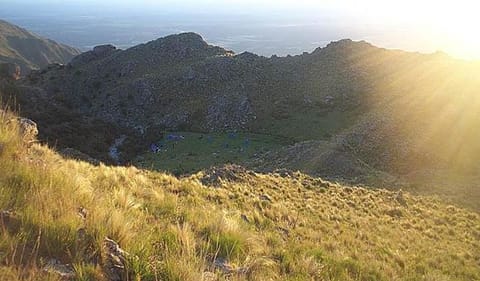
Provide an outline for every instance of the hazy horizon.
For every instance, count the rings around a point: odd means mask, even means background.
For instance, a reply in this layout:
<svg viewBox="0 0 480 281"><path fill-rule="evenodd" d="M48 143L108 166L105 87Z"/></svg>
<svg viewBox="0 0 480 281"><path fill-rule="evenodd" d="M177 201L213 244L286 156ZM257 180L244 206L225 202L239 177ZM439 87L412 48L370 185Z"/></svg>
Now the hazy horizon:
<svg viewBox="0 0 480 281"><path fill-rule="evenodd" d="M172 1L150 1L146 0L104 1L100 4L93 1L68 1L48 0L32 1L28 0L10 1L0 0L2 7L0 14L1 18L28 29L40 35L78 48L85 51L96 45L111 43L120 48L126 48L170 34L189 31L201 34L209 43L221 46L237 52L249 51L265 56L295 54L309 52L330 42L346 38L357 40L364 40L381 47L426 53L442 51L461 59L480 59L480 46L476 34L462 39L469 42L462 42L451 35L461 33L454 30L445 31L445 26L456 16L448 16L456 11L446 4L433 5L430 1L418 5L409 0L402 4L394 0L388 4L374 0L366 1L362 4L351 1L325 1L321 3L309 0L299 1L273 1L269 0L256 3L252 1L198 1L192 0L179 3ZM464 19L465 24L454 23L464 31L471 29L478 20L473 17ZM424 15L431 8L432 16ZM471 8L463 5L461 9Z"/></svg>

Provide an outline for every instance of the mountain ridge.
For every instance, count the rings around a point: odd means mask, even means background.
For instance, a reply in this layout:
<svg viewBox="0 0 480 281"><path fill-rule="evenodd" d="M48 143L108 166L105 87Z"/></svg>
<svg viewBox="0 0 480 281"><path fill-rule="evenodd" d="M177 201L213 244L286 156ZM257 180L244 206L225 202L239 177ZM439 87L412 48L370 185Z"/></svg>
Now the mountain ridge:
<svg viewBox="0 0 480 281"><path fill-rule="evenodd" d="M0 62L14 63L20 66L23 74L27 74L30 70L42 68L52 63L60 63L65 64L76 55L80 54L79 50L63 44L60 44L52 40L43 38L24 29L0 19Z"/></svg>
<svg viewBox="0 0 480 281"><path fill-rule="evenodd" d="M205 135L223 132L242 132L267 136L284 138L280 144L288 143L294 147L272 151L256 151L244 164L251 168L269 172L279 168L296 169L327 178L371 185L404 185L402 178L409 177L414 172L449 170L468 175L476 170L479 162L475 155L480 155L479 136L469 128L480 124L474 113L478 111L475 91L479 86L475 76L480 65L435 54L423 54L378 48L366 42L357 42L347 39L334 42L303 55L280 57L263 57L247 52L239 54L206 43L199 34L186 33L161 38L121 51L110 45L99 46L75 58L67 65L53 65L41 71L36 71L18 83L26 97L76 116L83 116L94 129L96 123L114 128L106 134L96 134L96 150L76 143L74 138L62 137L63 128L73 131L80 125L48 117L51 127L57 127L55 135L61 148L72 147L108 162L108 147L124 135L128 136L123 147L123 162L137 163L137 155L147 152L150 144L158 142L167 131L187 131ZM26 115L39 120L45 118L46 112L30 114L24 105ZM465 126L455 127L455 120L464 118ZM187 148L184 158L198 153ZM272 156L278 165L269 165ZM198 166L196 170L182 172L193 172L209 166ZM158 159L164 164L172 159ZM303 153L297 149L304 149L312 153ZM460 141L466 145L458 147ZM172 169L166 164L164 169Z"/></svg>

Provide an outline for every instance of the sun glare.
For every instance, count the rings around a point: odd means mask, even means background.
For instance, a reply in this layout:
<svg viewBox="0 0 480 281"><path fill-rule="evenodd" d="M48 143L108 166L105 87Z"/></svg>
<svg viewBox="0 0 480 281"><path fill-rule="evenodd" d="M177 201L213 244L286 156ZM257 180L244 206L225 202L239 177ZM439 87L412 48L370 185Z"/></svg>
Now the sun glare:
<svg viewBox="0 0 480 281"><path fill-rule="evenodd" d="M447 49L454 55L472 59L480 59L480 38L479 33L480 21L478 17L469 14L473 11L468 11L463 14L458 14L451 18L446 20L443 27L445 31L445 42L444 43ZM480 4L476 4L479 6L475 11L480 11Z"/></svg>
<svg viewBox="0 0 480 281"><path fill-rule="evenodd" d="M320 7L326 3L332 8L343 12L347 11L350 16L359 23L366 23L375 26L384 26L398 28L404 28L410 30L408 35L419 34L423 42L430 41L431 46L448 53L459 58L480 60L480 38L479 34L480 20L478 13L480 10L480 1L461 0L453 1L435 1L431 0L419 1L408 0L400 1L389 1L371 0L361 1L342 0L338 1L317 2L315 6Z"/></svg>
<svg viewBox="0 0 480 281"><path fill-rule="evenodd" d="M397 18L405 18L405 15L412 14L406 17L411 20L414 25L417 25L424 30L426 36L430 37L434 44L438 44L440 49L447 52L456 57L467 59L480 59L480 40L478 28L480 27L480 17L478 17L478 11L480 11L480 2L476 1L462 0L458 1L422 1L422 4L417 3L410 5L406 5L404 8L397 11Z"/></svg>

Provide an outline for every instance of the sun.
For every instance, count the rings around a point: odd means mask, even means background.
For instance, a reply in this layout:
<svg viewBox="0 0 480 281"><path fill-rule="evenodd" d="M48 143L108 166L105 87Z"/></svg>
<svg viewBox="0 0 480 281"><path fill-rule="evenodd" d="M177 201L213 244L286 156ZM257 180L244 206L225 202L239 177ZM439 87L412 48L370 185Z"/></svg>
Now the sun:
<svg viewBox="0 0 480 281"><path fill-rule="evenodd" d="M416 14L420 24L427 31L436 37L441 49L456 57L480 60L480 35L479 37L480 17L477 15L480 10L480 1L462 0L455 1L424 1Z"/></svg>
<svg viewBox="0 0 480 281"><path fill-rule="evenodd" d="M480 28L480 21L476 19L460 16L452 20L453 21L450 26L444 26L445 36L445 42L444 42L446 50L452 54L452 55L467 59L471 59L480 60L480 34L478 28Z"/></svg>
<svg viewBox="0 0 480 281"><path fill-rule="evenodd" d="M480 60L480 1L470 0L447 0L443 1L433 0L393 0L389 1L381 0L367 0L363 1L343 0L337 0L334 5L342 10L349 10L350 15L358 19L359 23L366 23L376 26L380 26L391 27L408 30L405 34L406 38L398 38L401 40L409 40L407 36L413 36L419 34L422 38L411 39L416 40L418 44L430 41L430 46L459 58Z"/></svg>

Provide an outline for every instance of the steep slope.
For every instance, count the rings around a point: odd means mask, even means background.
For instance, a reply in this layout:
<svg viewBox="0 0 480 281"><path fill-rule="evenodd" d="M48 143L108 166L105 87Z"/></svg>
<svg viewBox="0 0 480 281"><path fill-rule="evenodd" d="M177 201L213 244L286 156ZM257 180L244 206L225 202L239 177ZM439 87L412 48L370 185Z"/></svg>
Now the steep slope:
<svg viewBox="0 0 480 281"><path fill-rule="evenodd" d="M0 62L7 62L14 63L20 66L22 74L27 74L30 70L42 68L52 63L57 63L64 64L70 61L75 56L81 53L80 51L74 48L61 44L60 44L48 39L42 38L24 29L2 20L0 20Z"/></svg>
<svg viewBox="0 0 480 281"><path fill-rule="evenodd" d="M284 137L301 149L306 140L311 153L300 152L303 158L290 162L292 150L286 149L270 152L263 157L256 152L260 164L250 161L252 167L270 171L279 168L300 169L315 175L359 181L380 174L404 177L419 171L423 174L443 170L448 173L469 176L477 171L480 160L480 137L476 129L480 124L479 112L480 64L456 60L439 53L429 55L377 48L366 42L342 40L299 56L265 58L249 53L235 54L222 48L209 45L197 34L186 33L164 37L126 50L118 50L112 46L99 46L75 59L67 66L54 66L39 72L34 72L21 82L29 99L47 99L49 104L56 103L81 115L134 131L144 140L141 144L146 151L152 136L161 139L161 131L168 130L191 131L202 133L236 131ZM272 157L286 165L267 165Z"/></svg>
<svg viewBox="0 0 480 281"><path fill-rule="evenodd" d="M413 196L407 193L342 186L298 173L259 174L234 166L207 170L185 178L176 178L167 174L145 171L130 167L93 166L87 163L63 159L46 147L35 144L30 147L23 142L25 129L14 121L15 117L5 112L0 113L0 274L4 280L64 280L71 277L80 280L218 280L471 280L480 280L480 216L429 197Z"/></svg>
<svg viewBox="0 0 480 281"><path fill-rule="evenodd" d="M372 83L367 77L368 71L360 73L348 66L352 58L361 57L368 52L381 53L381 50L363 42L357 43L347 40L332 44L311 54L301 56L269 59L246 53L236 55L218 47L209 46L198 34L186 33L163 38L122 51L110 46L101 46L76 58L67 67L50 69L47 73L34 73L29 77L28 84L46 89L49 94L59 96L74 107L78 107L81 112L144 131L150 128L185 129L207 131L234 130L247 130L287 136L297 135L297 139L316 138L343 128L356 113L340 114L339 122L329 130L285 130L284 127L295 128L299 126L289 126L301 117L298 112L309 118L302 119L306 125L314 128L318 115L348 110L357 107Z"/></svg>

